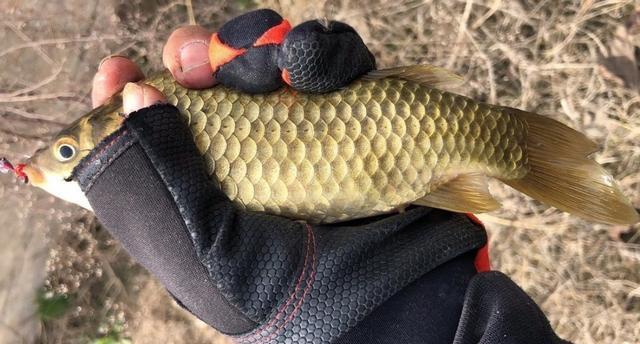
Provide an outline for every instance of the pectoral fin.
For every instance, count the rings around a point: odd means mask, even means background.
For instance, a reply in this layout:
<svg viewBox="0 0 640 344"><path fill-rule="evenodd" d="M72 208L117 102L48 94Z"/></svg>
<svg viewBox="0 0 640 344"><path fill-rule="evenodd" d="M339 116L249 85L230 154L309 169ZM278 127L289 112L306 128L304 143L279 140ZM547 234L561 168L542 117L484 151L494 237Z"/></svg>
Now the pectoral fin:
<svg viewBox="0 0 640 344"><path fill-rule="evenodd" d="M424 197L413 202L415 204L423 206L448 210L456 212L470 213L479 213L492 211L499 208L500 204L492 197L488 189L487 180L485 176L480 174L463 174L442 185L435 190Z"/></svg>

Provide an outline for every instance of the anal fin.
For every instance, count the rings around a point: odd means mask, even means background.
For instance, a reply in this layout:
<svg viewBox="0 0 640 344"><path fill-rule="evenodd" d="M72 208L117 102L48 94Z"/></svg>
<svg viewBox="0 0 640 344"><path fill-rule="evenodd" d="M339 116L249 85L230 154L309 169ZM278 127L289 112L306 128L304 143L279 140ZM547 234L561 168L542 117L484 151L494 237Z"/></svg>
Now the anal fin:
<svg viewBox="0 0 640 344"><path fill-rule="evenodd" d="M491 195L488 189L487 178L481 174L462 174L440 186L435 190L424 197L413 202L413 204L429 207L436 208L465 213L469 212L474 213L480 213L492 211L497 209L501 206Z"/></svg>

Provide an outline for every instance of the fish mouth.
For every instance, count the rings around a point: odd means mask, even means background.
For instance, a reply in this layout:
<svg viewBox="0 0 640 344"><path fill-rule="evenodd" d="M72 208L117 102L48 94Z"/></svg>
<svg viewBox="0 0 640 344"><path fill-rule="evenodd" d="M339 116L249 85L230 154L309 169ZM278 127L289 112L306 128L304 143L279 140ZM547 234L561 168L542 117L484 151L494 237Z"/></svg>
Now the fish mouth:
<svg viewBox="0 0 640 344"><path fill-rule="evenodd" d="M54 178L47 178L46 169L44 171L40 168L36 166L29 160L25 163L21 163L14 166L5 158L0 158L0 173L7 173L11 172L15 174L18 179L25 183L29 183L34 186L38 187L51 194L68 202L74 203L86 209L92 211L91 205L77 182L64 178L59 179L54 176Z"/></svg>
<svg viewBox="0 0 640 344"><path fill-rule="evenodd" d="M17 165L16 165L14 173L15 173L17 178L26 184L29 183L34 186L39 187L45 184L45 180L44 173L38 168L34 166L27 163L22 163Z"/></svg>

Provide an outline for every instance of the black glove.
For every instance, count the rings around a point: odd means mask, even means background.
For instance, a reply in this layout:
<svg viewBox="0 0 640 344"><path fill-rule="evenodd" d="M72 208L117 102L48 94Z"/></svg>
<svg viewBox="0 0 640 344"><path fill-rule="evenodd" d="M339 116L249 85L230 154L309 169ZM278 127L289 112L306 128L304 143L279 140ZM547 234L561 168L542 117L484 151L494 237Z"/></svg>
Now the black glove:
<svg viewBox="0 0 640 344"><path fill-rule="evenodd" d="M315 20L302 23L292 29L288 22L275 12L268 9L261 9L238 16L224 24L212 37L210 44L210 55L215 78L221 84L250 93L263 93L273 91L287 84L298 91L309 92L326 92L338 89L375 68L375 59L355 30L346 24L334 21L328 22L326 26Z"/></svg>
<svg viewBox="0 0 640 344"><path fill-rule="evenodd" d="M178 303L210 325L244 343L452 343L561 343L536 305L507 278L497 273L476 274L476 251L487 243L484 230L464 215L420 207L410 208L404 213L332 225L315 226L274 216L238 210L208 177L189 130L181 120L176 108L168 105L157 105L132 114L120 129L101 143L74 171L73 178L80 183L99 219L123 245L134 258L159 278Z"/></svg>
<svg viewBox="0 0 640 344"><path fill-rule="evenodd" d="M329 92L345 86L357 78L376 68L374 57L355 30L344 22L330 21L325 25L316 20L312 20L303 23L293 28L287 35L279 51L278 60L278 66L282 71L284 81L295 89L306 92Z"/></svg>

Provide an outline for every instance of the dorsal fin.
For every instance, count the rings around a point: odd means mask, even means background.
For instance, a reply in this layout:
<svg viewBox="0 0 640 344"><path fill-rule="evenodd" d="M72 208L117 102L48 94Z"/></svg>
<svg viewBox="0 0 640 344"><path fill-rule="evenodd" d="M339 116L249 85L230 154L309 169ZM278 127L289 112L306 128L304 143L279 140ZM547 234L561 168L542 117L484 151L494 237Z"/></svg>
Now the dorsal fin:
<svg viewBox="0 0 640 344"><path fill-rule="evenodd" d="M389 77L393 77L416 82L429 87L440 88L450 88L458 86L465 80L460 76L451 71L444 68L422 63L421 65L416 65L396 67L372 71L362 77L366 80L375 80Z"/></svg>
<svg viewBox="0 0 640 344"><path fill-rule="evenodd" d="M413 202L413 204L459 212L464 212L481 213L496 210L500 205L491 195L488 189L487 180L484 175L472 173L460 175L444 184L422 198Z"/></svg>

